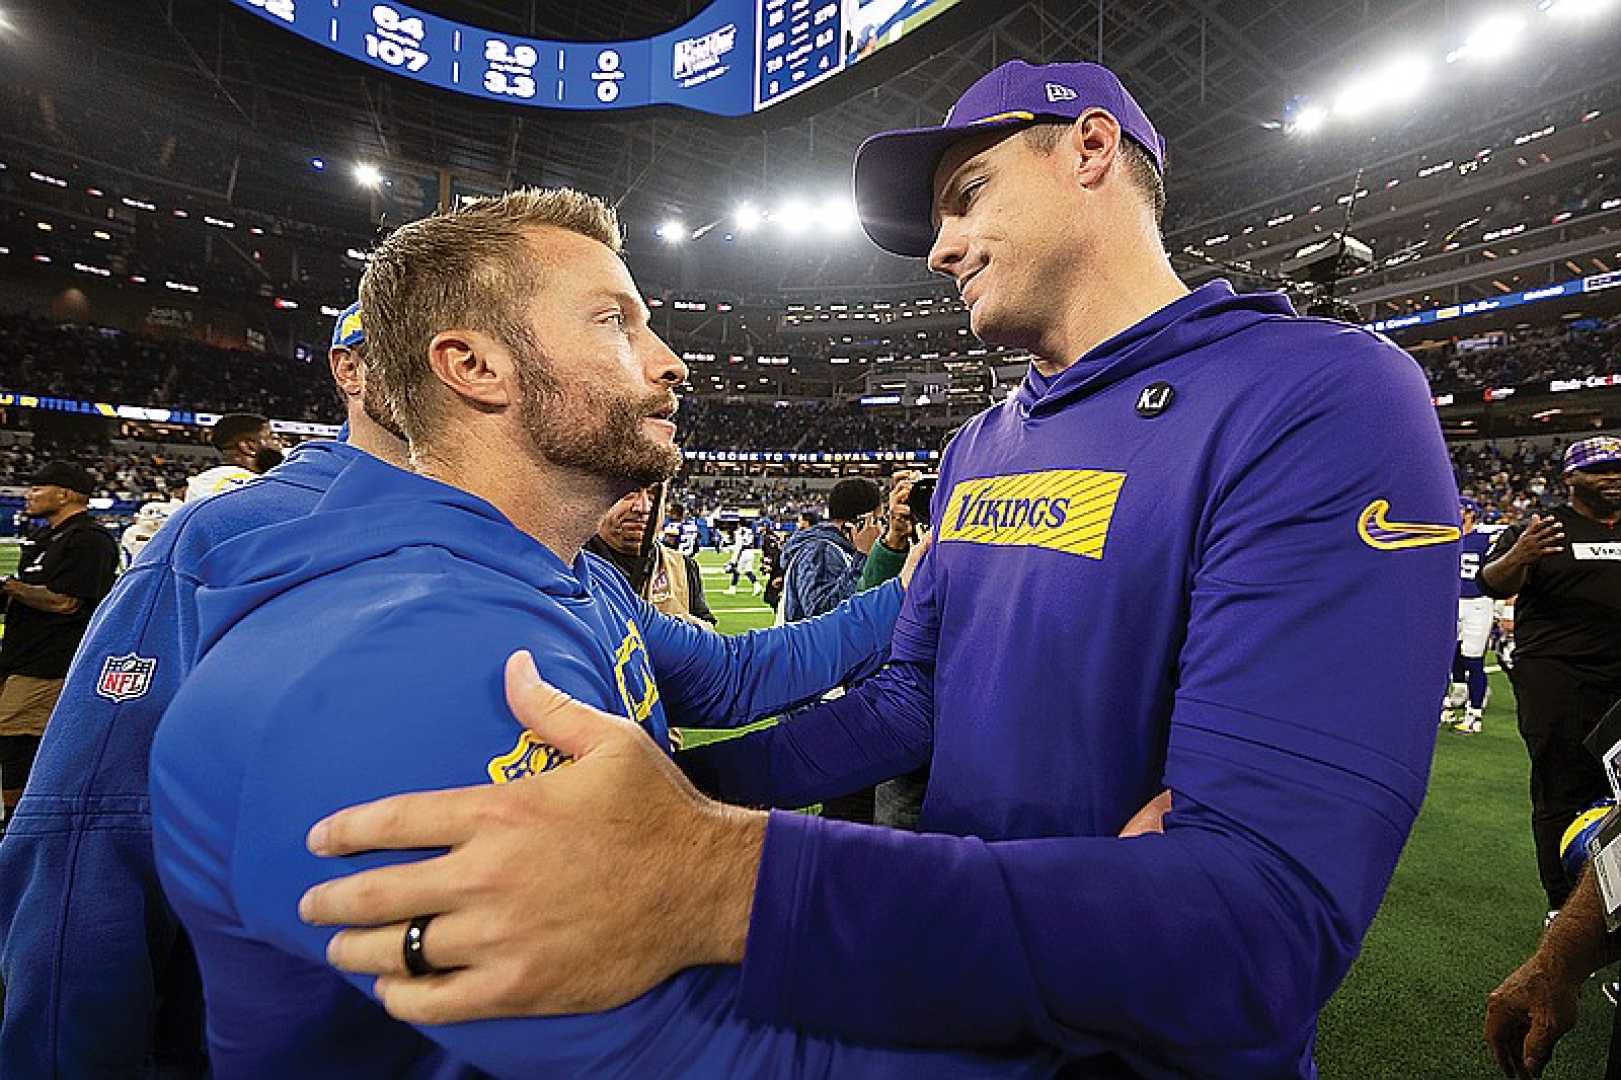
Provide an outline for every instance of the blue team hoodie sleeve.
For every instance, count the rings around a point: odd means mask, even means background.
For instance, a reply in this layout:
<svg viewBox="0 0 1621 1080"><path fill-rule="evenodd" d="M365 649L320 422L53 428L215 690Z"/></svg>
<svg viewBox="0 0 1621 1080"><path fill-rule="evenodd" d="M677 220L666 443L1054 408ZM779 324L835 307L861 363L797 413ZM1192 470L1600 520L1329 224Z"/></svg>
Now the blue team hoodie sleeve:
<svg viewBox="0 0 1621 1080"><path fill-rule="evenodd" d="M908 772L929 762L933 730L933 688L930 658L938 631L936 585L932 557L925 556L915 575L893 632L898 657L880 672L842 696L786 718L782 722L738 738L719 741L678 753L676 760L691 781L705 793L734 804L792 809L855 791ZM853 597L851 604L890 586Z"/></svg>
<svg viewBox="0 0 1621 1080"><path fill-rule="evenodd" d="M852 682L875 670L887 654L890 636L904 596L899 581L854 596L823 616L735 636L720 635L658 612L642 602L641 622L652 663L672 726L735 728L811 699L833 687Z"/></svg>
<svg viewBox="0 0 1621 1080"><path fill-rule="evenodd" d="M24 795L0 844L0 982L7 990L0 1026L0 1076L135 1076L151 1059L175 1067L202 1070L202 992L194 960L178 919L162 894L153 864L147 766L153 731L190 664L197 633L192 572L198 557L221 538L308 511L327 482L359 452L325 442L304 444L264 480L181 510L167 522L97 608L67 676ZM148 682L111 697L97 692L106 660L126 655L154 662Z"/></svg>
<svg viewBox="0 0 1621 1080"><path fill-rule="evenodd" d="M0 845L0 974L7 991L0 1037L0 1071L7 1075L51 1076L139 1070L150 1056L157 988L165 986L169 958L182 948L179 922L164 900L150 865L150 825L145 788L145 749L182 672L175 663L159 663L143 696L115 703L96 694L102 662L113 656L172 657L183 588L164 564L145 561L124 575L93 617L46 733L29 786ZM189 1049L194 1060L200 1056L200 1041ZM192 970L193 996L200 998ZM183 1057L183 1047L166 1048Z"/></svg>
<svg viewBox="0 0 1621 1080"><path fill-rule="evenodd" d="M1401 356L1315 383L1273 410L1215 483L1201 527L1164 775L1175 805L1162 836L1007 840L905 834L777 813L769 825L744 964L744 1011L755 1018L868 1037L984 1045L1034 1037L1079 1055L1107 1046L1152 1048L1154 1061L1205 1074L1213 1047L1234 1076L1309 1075L1310 1031L1317 1011L1345 973L1375 912L1422 798L1434 735L1433 714L1452 650L1457 543L1403 544L1423 534L1398 523L1455 520L1456 493L1427 389L1416 366ZM1331 682L1347 656L1360 668L1354 684ZM897 658L908 655L902 622L894 639Z"/></svg>
<svg viewBox="0 0 1621 1080"><path fill-rule="evenodd" d="M736 1015L736 967L690 969L618 1009L598 1014L413 1028L388 1018L370 995L372 979L342 977L324 962L331 930L304 925L295 910L308 886L361 869L422 859L434 851L376 853L339 860L316 859L303 846L309 826L342 806L401 792L492 782L544 783L557 757L529 737L504 703L501 668L512 649L528 648L547 679L582 701L616 712L659 706L640 676L638 610L620 590L594 594L588 569L568 569L477 499L379 465L343 476L311 518L247 536L210 557L198 603L203 656L165 715L153 746L151 774L156 856L165 889L192 933L208 986L210 1042L216 1074L317 1077L465 1076L473 1067L495 1076L999 1077L1052 1075L1051 1055L975 1055L872 1047L749 1022ZM564 837L511 870L539 874L572 857ZM424 535L443 539L455 552L422 543ZM378 506L372 493L397 497Z"/></svg>

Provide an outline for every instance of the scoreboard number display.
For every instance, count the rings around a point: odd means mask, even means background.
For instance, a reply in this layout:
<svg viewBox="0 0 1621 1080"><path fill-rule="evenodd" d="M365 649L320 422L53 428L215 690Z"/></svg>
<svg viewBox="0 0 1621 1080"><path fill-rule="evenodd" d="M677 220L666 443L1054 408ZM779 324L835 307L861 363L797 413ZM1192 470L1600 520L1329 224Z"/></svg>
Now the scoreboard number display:
<svg viewBox="0 0 1621 1080"><path fill-rule="evenodd" d="M650 38L592 43L522 38L446 19L403 3L375 3L368 0L230 0L236 6L340 55L421 83L493 101L574 110L601 110L669 104L718 115L739 116L756 112L835 75L951 7L961 0L718 0L678 28Z"/></svg>

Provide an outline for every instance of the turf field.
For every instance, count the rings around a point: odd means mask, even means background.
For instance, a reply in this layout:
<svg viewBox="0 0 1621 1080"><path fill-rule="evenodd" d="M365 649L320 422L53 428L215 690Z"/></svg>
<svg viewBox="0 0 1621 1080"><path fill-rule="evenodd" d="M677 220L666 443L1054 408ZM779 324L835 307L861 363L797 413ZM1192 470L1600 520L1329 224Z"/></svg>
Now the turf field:
<svg viewBox="0 0 1621 1080"><path fill-rule="evenodd" d="M1492 675L1493 697L1481 736L1440 733L1428 797L1385 902L1356 965L1322 1016L1318 1060L1324 1080L1460 1080L1498 1075L1481 1036L1485 995L1535 947L1546 906L1536 876L1529 826L1526 755L1515 728L1513 697L1505 675ZM1582 1022L1560 1044L1546 1077L1592 1080L1603 1075L1612 1013L1595 982L1584 993ZM757 597L725 595L724 555L705 551L700 557L707 597L725 632L769 625L772 617ZM1210 993L1220 993L1219 973L1211 972Z"/></svg>

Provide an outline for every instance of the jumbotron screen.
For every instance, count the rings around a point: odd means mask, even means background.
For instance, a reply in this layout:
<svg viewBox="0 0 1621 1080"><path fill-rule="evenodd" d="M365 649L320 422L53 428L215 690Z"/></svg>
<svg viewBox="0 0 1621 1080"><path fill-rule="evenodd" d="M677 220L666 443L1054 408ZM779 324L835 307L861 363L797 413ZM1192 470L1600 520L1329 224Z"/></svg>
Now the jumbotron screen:
<svg viewBox="0 0 1621 1080"><path fill-rule="evenodd" d="M719 0L677 29L646 39L589 43L542 40L502 34L446 19L401 3L373 3L366 0L232 0L237 5L342 55L420 82L490 100L572 110L620 109L663 104L734 117L756 112L843 71L956 4L960 0Z"/></svg>

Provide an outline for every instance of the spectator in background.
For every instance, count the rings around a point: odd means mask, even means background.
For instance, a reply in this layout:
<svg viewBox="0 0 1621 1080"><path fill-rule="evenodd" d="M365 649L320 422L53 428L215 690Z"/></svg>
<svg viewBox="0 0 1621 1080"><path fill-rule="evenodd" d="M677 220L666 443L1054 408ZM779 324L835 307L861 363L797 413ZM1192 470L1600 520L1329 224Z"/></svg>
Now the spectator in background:
<svg viewBox="0 0 1621 1080"><path fill-rule="evenodd" d="M238 413L220 417L213 427L210 440L225 462L194 477L187 484L185 502L199 501L245 483L280 463L283 458L279 437L274 434L267 419L256 414Z"/></svg>
<svg viewBox="0 0 1621 1080"><path fill-rule="evenodd" d="M603 558L624 574L633 591L657 610L710 629L717 622L705 599L700 570L696 561L649 534L649 522L662 517L662 485L656 484L631 492L619 500L602 519L596 534L584 547Z"/></svg>
<svg viewBox="0 0 1621 1080"><path fill-rule="evenodd" d="M908 503L913 484L920 474L912 470L897 470L892 477L892 485L887 500L887 516L884 533L873 545L868 554L859 583L859 589L873 588L899 574L913 542L916 524Z"/></svg>
<svg viewBox="0 0 1621 1080"><path fill-rule="evenodd" d="M785 577L782 619L790 623L827 612L858 591L865 560L881 530L877 512L883 501L879 486L867 478L853 477L841 480L830 490L827 521L795 533L784 546Z"/></svg>
<svg viewBox="0 0 1621 1080"><path fill-rule="evenodd" d="M785 577L781 616L785 623L822 615L859 591L864 566L882 528L877 512L883 501L879 486L867 478L852 477L840 481L830 490L827 522L795 533L784 546ZM871 824L874 811L874 790L870 787L823 802L823 817Z"/></svg>
<svg viewBox="0 0 1621 1080"><path fill-rule="evenodd" d="M4 579L5 635L0 641L0 780L7 820L20 798L50 715L60 694L68 668L96 606L111 590L120 562L117 541L88 514L88 502L95 485L83 468L55 462L37 472L27 492L26 513L45 519L49 528L22 544L17 575Z"/></svg>
<svg viewBox="0 0 1621 1080"><path fill-rule="evenodd" d="M1549 922L1537 951L1488 995L1485 1038L1505 1077L1541 1076L1559 1039L1576 1025L1579 1015L1579 995L1584 982L1604 966L1621 959L1621 936L1608 933L1596 871L1590 861L1557 917ZM1613 1021L1608 1076L1621 1074L1621 1059L1616 1056L1621 1041L1621 1010L1617 1010Z"/></svg>
<svg viewBox="0 0 1621 1080"><path fill-rule="evenodd" d="M1608 709L1621 699L1621 536L1621 437L1599 436L1570 444L1564 455L1565 478L1570 488L1570 502L1499 534L1477 579L1482 592L1498 600L1516 596L1514 682L1520 731L1529 752L1532 825L1540 877L1552 912L1561 908L1571 888L1560 857L1561 835L1575 815L1609 790L1601 765L1585 748L1582 740Z"/></svg>
<svg viewBox="0 0 1621 1080"><path fill-rule="evenodd" d="M338 317L328 354L330 377L345 405L349 441L312 440L294 449L285 465L260 482L180 508L147 545L139 562L119 579L86 634L8 838L0 847L0 980L10 988L0 1022L0 1076L131 1077L195 1080L210 1075L204 1051L203 991L193 950L156 879L147 793L150 748L160 717L196 662L200 565L219 545L245 532L309 513L344 468L367 453L404 469L408 464L405 440L367 375L364 334L354 305ZM126 667L116 684L105 683L109 658L141 659L151 666Z"/></svg>
<svg viewBox="0 0 1621 1080"><path fill-rule="evenodd" d="M914 482L922 475L914 470L896 470L892 479L893 484L888 499L888 518L884 536L874 544L865 563L860 584L861 589L873 588L899 573L914 542L917 524L908 504ZM879 784L873 790L873 823L896 828L915 829L919 821L929 775L928 765Z"/></svg>

